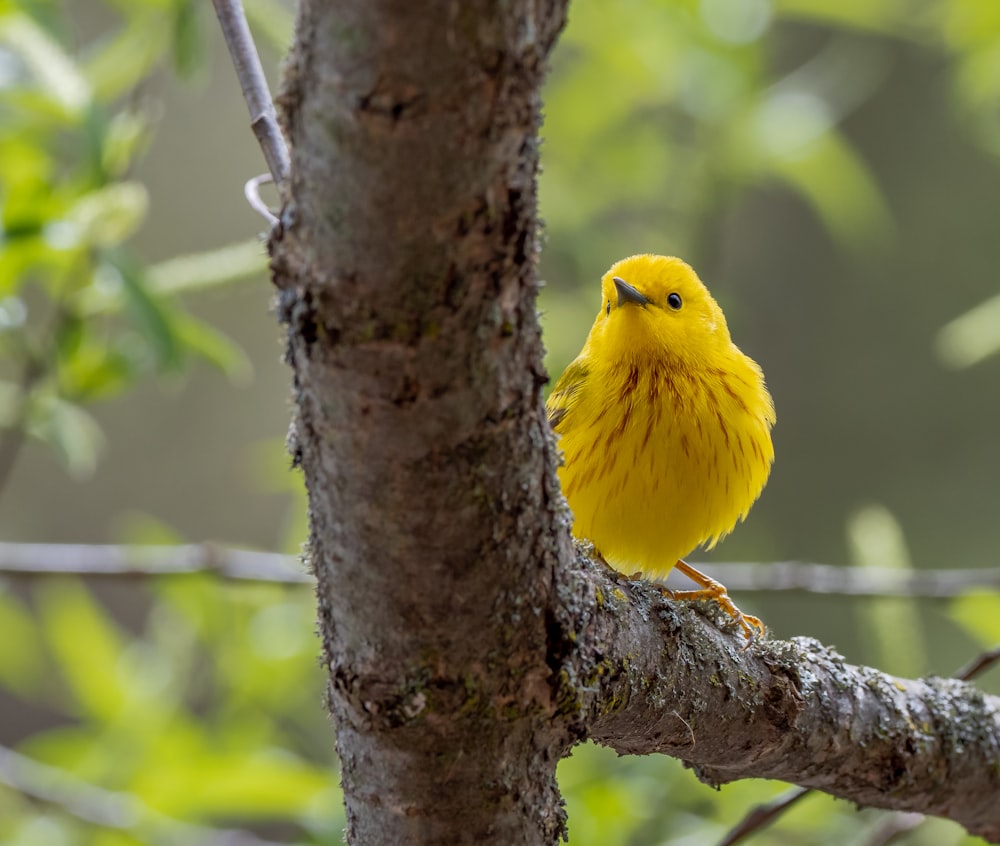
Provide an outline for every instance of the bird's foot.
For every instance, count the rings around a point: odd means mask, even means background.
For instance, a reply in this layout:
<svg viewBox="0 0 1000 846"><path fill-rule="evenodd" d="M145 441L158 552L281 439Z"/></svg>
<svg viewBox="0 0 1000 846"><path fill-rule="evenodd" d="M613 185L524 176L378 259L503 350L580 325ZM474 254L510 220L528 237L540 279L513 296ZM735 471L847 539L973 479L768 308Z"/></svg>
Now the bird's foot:
<svg viewBox="0 0 1000 846"><path fill-rule="evenodd" d="M701 589L680 591L662 588L663 593L670 598L689 601L694 600L712 600L740 626L747 641L746 648L753 644L759 636L763 638L766 634L766 627L758 617L742 613L729 596L725 586L682 561L678 561L676 566L679 571L699 585Z"/></svg>

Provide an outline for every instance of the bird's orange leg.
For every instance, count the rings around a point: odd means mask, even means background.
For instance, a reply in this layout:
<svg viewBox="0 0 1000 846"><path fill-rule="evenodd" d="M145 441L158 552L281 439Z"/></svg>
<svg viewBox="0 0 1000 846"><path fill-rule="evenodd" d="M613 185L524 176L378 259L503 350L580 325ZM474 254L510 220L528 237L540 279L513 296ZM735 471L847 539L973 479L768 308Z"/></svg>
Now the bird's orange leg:
<svg viewBox="0 0 1000 846"><path fill-rule="evenodd" d="M702 589L677 591L664 588L664 592L673 599L690 600L699 600L706 599L713 600L731 617L740 625L750 645L758 636L764 637L767 629L758 617L742 613L729 597L725 586L699 571L682 560L677 560L676 569L700 586Z"/></svg>

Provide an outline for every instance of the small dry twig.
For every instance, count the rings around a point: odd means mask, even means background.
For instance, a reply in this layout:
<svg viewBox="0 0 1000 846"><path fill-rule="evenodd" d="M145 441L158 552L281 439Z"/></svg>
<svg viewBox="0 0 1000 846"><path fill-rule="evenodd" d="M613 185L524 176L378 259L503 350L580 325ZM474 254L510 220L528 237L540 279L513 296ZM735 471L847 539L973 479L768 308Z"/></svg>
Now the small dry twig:
<svg viewBox="0 0 1000 846"><path fill-rule="evenodd" d="M297 565L293 556L227 547L211 543L153 546L23 543L0 542L0 573L17 574L75 573L81 575L181 575L206 570L231 579L300 583L313 581ZM794 592L867 597L896 596L943 598L958 596L977 588L1000 588L1000 571L988 568L910 572L879 568L850 568L794 562L751 563L713 563L705 566L732 591L755 592ZM991 650L975 660L985 662L984 670L1000 659L1000 655ZM839 580L830 575L835 570L851 571L850 576ZM975 662L955 676L968 681L967 673L978 666Z"/></svg>
<svg viewBox="0 0 1000 846"><path fill-rule="evenodd" d="M732 846L752 834L762 829L779 817L794 804L813 791L808 788L794 787L769 802L755 806L735 827L730 830L718 846Z"/></svg>
<svg viewBox="0 0 1000 846"><path fill-rule="evenodd" d="M989 669L1000 660L1000 643L996 646L980 654L958 671L955 675L956 678L965 681L969 681L978 676Z"/></svg>
<svg viewBox="0 0 1000 846"><path fill-rule="evenodd" d="M280 128L261 62L240 0L213 0L214 5L251 118L251 127L265 157L272 179L281 191L288 179L290 171L290 159L288 147ZM252 207L273 224L278 222L276 216L261 202L256 192L261 180L259 176L246 183L245 192Z"/></svg>
<svg viewBox="0 0 1000 846"><path fill-rule="evenodd" d="M170 546L150 546L23 543L0 542L0 573L23 575L72 574L91 576L124 576L185 575L204 572L211 572L228 579L285 583L309 583L313 578L304 572L293 557L282 554L230 548L207 543Z"/></svg>

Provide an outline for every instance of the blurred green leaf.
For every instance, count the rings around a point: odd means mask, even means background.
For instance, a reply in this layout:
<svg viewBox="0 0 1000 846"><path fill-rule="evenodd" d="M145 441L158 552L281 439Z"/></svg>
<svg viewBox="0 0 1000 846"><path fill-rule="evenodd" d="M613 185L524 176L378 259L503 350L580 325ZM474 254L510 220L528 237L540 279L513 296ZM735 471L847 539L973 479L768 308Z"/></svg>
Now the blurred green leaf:
<svg viewBox="0 0 1000 846"><path fill-rule="evenodd" d="M1000 295L996 295L951 321L939 330L935 339L935 350L940 360L947 366L958 369L969 367L995 354L1000 352Z"/></svg>
<svg viewBox="0 0 1000 846"><path fill-rule="evenodd" d="M1000 595L996 592L973 592L960 597L950 603L949 616L964 630L973 636L984 646L990 646L1000 643Z"/></svg>
<svg viewBox="0 0 1000 846"><path fill-rule="evenodd" d="M58 229L52 226L65 214L69 192L63 187L53 184L54 162L44 150L20 138L4 138L0 134L0 297L20 291L34 273L42 276L63 274L74 259L58 241Z"/></svg>
<svg viewBox="0 0 1000 846"><path fill-rule="evenodd" d="M126 355L104 343L91 342L77 346L70 355L65 357L58 371L61 393L68 399L80 402L102 399L118 394L131 383L134 373L133 363Z"/></svg>
<svg viewBox="0 0 1000 846"><path fill-rule="evenodd" d="M123 176L150 141L150 116L137 111L127 110L116 113L108 122L104 134L101 165L106 173L114 179Z"/></svg>
<svg viewBox="0 0 1000 846"><path fill-rule="evenodd" d="M69 118L77 116L89 105L91 96L88 84L73 59L28 15L19 11L5 10L0 13L0 41L21 58L48 97L61 108L62 112Z"/></svg>
<svg viewBox="0 0 1000 846"><path fill-rule="evenodd" d="M92 839L88 846L145 846L148 841L144 842L128 832L117 829L100 829L92 833Z"/></svg>
<svg viewBox="0 0 1000 846"><path fill-rule="evenodd" d="M219 286L267 272L267 258L262 244L256 238L203 252L184 255L150 266L149 273L151 286L162 294L176 294Z"/></svg>
<svg viewBox="0 0 1000 846"><path fill-rule="evenodd" d="M65 313L57 326L55 342L60 364L72 358L80 349L87 334L87 326L82 318L74 313Z"/></svg>
<svg viewBox="0 0 1000 846"><path fill-rule="evenodd" d="M172 41L174 66L179 75L183 77L191 77L204 66L207 59L207 46L206 21L203 13L206 5L196 0L178 0L174 8Z"/></svg>
<svg viewBox="0 0 1000 846"><path fill-rule="evenodd" d="M168 762L161 757L162 766L147 769L134 783L133 790L157 810L175 817L199 819L237 815L249 819L298 814L307 810L318 800L336 802L336 775L328 770L305 763L293 755L273 749L250 754L228 755L203 752L197 755L197 767L191 767L184 758Z"/></svg>
<svg viewBox="0 0 1000 846"><path fill-rule="evenodd" d="M283 53L291 43L294 27L294 12L292 6L279 0L244 0L244 8L249 22L255 34L268 40L272 48Z"/></svg>
<svg viewBox="0 0 1000 846"><path fill-rule="evenodd" d="M49 393L37 393L32 397L27 430L33 437L53 447L71 474L78 478L84 478L92 474L96 467L98 455L104 444L103 433L94 418L81 407Z"/></svg>
<svg viewBox="0 0 1000 846"><path fill-rule="evenodd" d="M938 4L935 10L938 19L933 21L934 25L940 27L947 42L952 48L961 49L993 43L1000 37L1000 4L978 0L949 0Z"/></svg>
<svg viewBox="0 0 1000 846"><path fill-rule="evenodd" d="M888 667L895 674L910 678L919 677L925 670L923 663L927 652L917 602L911 598L888 597L869 601L862 608L865 627L872 637L872 655L868 660L875 665ZM913 569L901 526L891 512L881 505L871 505L857 511L850 517L847 527L848 540L855 566L903 569Z"/></svg>
<svg viewBox="0 0 1000 846"><path fill-rule="evenodd" d="M72 821L52 815L31 815L23 818L4 842L8 846L71 846L78 846L80 841L74 831L75 826Z"/></svg>
<svg viewBox="0 0 1000 846"><path fill-rule="evenodd" d="M132 316L154 355L159 369L166 371L178 371L183 361L183 345L178 335L178 312L162 297L151 290L144 269L133 258L119 252L108 258L112 260L98 271L108 275L110 281L104 283L107 287L123 292L127 309Z"/></svg>
<svg viewBox="0 0 1000 846"><path fill-rule="evenodd" d="M1000 119L994 106L1000 91L1000 40L980 48L966 51L959 57L953 79L955 105L971 135L980 145L994 155L1000 155Z"/></svg>
<svg viewBox="0 0 1000 846"><path fill-rule="evenodd" d="M261 609L253 616L248 627L249 640L247 644L262 657L270 661L287 660L304 654L307 650L312 654L316 645L312 622L305 623L309 618L303 616L304 603L297 601L271 604Z"/></svg>
<svg viewBox="0 0 1000 846"><path fill-rule="evenodd" d="M3 200L2 218L4 229L23 229L27 222L39 228L43 221L54 214L59 207L53 204L51 195L53 174L55 165L51 157L38 145L16 136L0 139L0 188ZM11 236L5 231L5 240Z"/></svg>
<svg viewBox="0 0 1000 846"><path fill-rule="evenodd" d="M24 326L27 318L27 307L23 299L13 296L8 296L0 300L0 333L16 330Z"/></svg>
<svg viewBox="0 0 1000 846"><path fill-rule="evenodd" d="M833 2L826 0L772 0L776 15L793 19L798 18L842 27L853 28L897 36L916 33L919 16L914 14L913 4L908 0L840 0Z"/></svg>
<svg viewBox="0 0 1000 846"><path fill-rule="evenodd" d="M30 611L20 599L0 583L0 642L9 646L16 644L16 648L0 648L0 683L23 696L37 691L43 679L44 667L37 625Z"/></svg>
<svg viewBox="0 0 1000 846"><path fill-rule="evenodd" d="M103 101L109 101L120 96L136 86L151 73L171 46L169 21L160 10L149 10L139 7L128 22L111 37L100 42L92 48L84 66L84 72L97 98Z"/></svg>
<svg viewBox="0 0 1000 846"><path fill-rule="evenodd" d="M34 279L50 283L46 287L55 290L74 263L74 254L70 251L58 248L51 241L52 230L46 229L44 235L40 230L6 234L10 238L0 246L0 298L21 292L28 282Z"/></svg>
<svg viewBox="0 0 1000 846"><path fill-rule="evenodd" d="M122 243L136 231L145 219L149 204L148 194L144 184L133 181L113 183L84 195L76 202L67 215L67 221L73 228L76 242L95 247L113 247Z"/></svg>
<svg viewBox="0 0 1000 846"><path fill-rule="evenodd" d="M560 762L557 779L566 799L570 846L605 846L613 835L614 843L686 846L720 842L726 832L756 805L773 799L788 788L783 784L750 779L728 784L717 792L707 791L679 761L659 756L619 757L611 750L587 744L575 747L571 756ZM766 842L813 846L858 842L867 822L852 811L845 814L842 804L820 793L796 805L769 828Z"/></svg>
<svg viewBox="0 0 1000 846"><path fill-rule="evenodd" d="M123 544L171 546L185 542L185 538L173 527L160 518L147 513L127 508L116 517L115 541Z"/></svg>
<svg viewBox="0 0 1000 846"><path fill-rule="evenodd" d="M100 728L101 724L90 721L60 725L35 734L19 744L19 750L33 759L50 765L60 767L77 774L87 769L88 762L93 761L93 749L99 741L95 736L94 727ZM61 691L57 703L62 713L67 711L65 699Z"/></svg>
<svg viewBox="0 0 1000 846"><path fill-rule="evenodd" d="M771 20L771 0L702 0L699 4L699 9L702 19L710 32L722 41L734 44L745 44L755 41L765 32Z"/></svg>
<svg viewBox="0 0 1000 846"><path fill-rule="evenodd" d="M814 209L829 231L846 248L857 251L868 249L886 240L893 230L891 215L879 188L864 162L840 134L830 127L821 130L817 127L816 134L801 147L791 149L772 158L768 164L771 171L805 199Z"/></svg>
<svg viewBox="0 0 1000 846"><path fill-rule="evenodd" d="M66 579L53 579L42 584L36 594L43 631L61 674L72 696L73 704L81 715L95 720L111 722L118 716L127 696L119 672L119 664L124 648L124 638L107 613L78 581Z"/></svg>
<svg viewBox="0 0 1000 846"><path fill-rule="evenodd" d="M623 843L628 841L627 833L635 831L643 821L656 812L657 803L651 800L653 795L666 793L673 779L668 777L658 783L639 768L618 768L617 779L607 779L600 777L604 769L602 762L615 757L611 751L588 744L573 748L572 756L559 764L559 786L566 792L569 817L569 843L573 846L581 846L606 842L608 831L614 831ZM708 832L703 832L707 841L712 839Z"/></svg>
<svg viewBox="0 0 1000 846"><path fill-rule="evenodd" d="M178 339L186 351L199 356L217 368L237 383L248 383L252 378L253 370L249 359L245 353L236 343L208 324L187 314L176 316L175 329Z"/></svg>
<svg viewBox="0 0 1000 846"><path fill-rule="evenodd" d="M260 242L254 239L203 252L183 255L146 267L145 273L148 289L159 296L172 297L186 292L203 290L232 283L266 272L266 257ZM111 281L82 292L78 306L84 314L91 315L120 308L124 301L124 291L122 286Z"/></svg>

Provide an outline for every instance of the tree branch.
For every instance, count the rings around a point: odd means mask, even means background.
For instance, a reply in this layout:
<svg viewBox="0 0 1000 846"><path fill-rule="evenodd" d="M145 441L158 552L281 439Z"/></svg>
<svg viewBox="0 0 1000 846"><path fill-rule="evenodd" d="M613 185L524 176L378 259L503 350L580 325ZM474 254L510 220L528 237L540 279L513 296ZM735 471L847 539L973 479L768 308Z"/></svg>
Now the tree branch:
<svg viewBox="0 0 1000 846"><path fill-rule="evenodd" d="M784 796L751 811L729 834L720 846L730 846L751 835L761 828L770 824L801 798L813 792L812 788L795 788ZM895 812L879 827L868 842L868 846L883 846L907 832L919 827L926 818L924 814L909 812ZM953 677L963 681L969 681L986 671L1000 660L1000 645L982 653L958 671Z"/></svg>
<svg viewBox="0 0 1000 846"><path fill-rule="evenodd" d="M559 655L562 668L560 701L591 739L624 754L666 753L690 763L702 780L714 786L748 776L777 779L817 789L868 806L920 812L949 818L993 842L1000 841L1000 698L986 695L963 681L935 678L906 681L869 668L848 665L832 650L809 638L764 642L740 652L740 638L719 628L730 624L709 605L714 620L703 619L695 609L668 602L652 585L631 581L583 558L560 583Z"/></svg>

